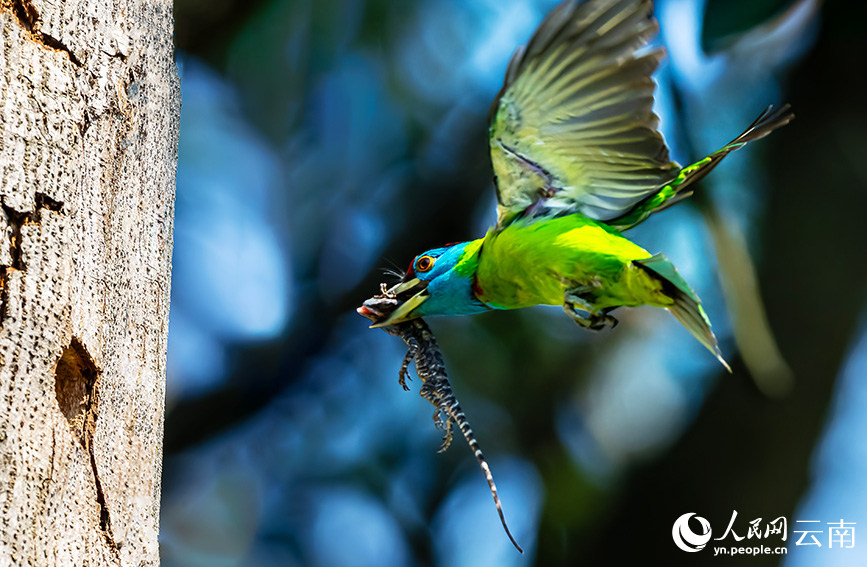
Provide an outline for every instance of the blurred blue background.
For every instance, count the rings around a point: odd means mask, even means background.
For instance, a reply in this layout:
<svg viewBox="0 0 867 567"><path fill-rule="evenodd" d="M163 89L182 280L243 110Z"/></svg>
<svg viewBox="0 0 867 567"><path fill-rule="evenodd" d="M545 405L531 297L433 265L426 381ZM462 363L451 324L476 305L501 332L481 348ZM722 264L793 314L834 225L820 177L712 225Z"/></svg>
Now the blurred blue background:
<svg viewBox="0 0 867 567"><path fill-rule="evenodd" d="M178 170L163 492L160 541L163 566L477 566L610 564L843 566L867 564L867 499L867 235L863 218L867 205L867 131L864 6L857 3L767 0L657 0L656 11L668 57L658 73L657 113L675 159L687 164L735 137L768 103L792 102L798 117L790 126L730 157L705 182L697 199L652 218L629 235L651 251L665 251L702 297L735 375L728 375L664 310L620 310L617 330L597 334L580 330L556 307L429 321L442 347L454 388L491 463L507 518L526 554L518 555L504 535L485 482L461 438L443 455L427 402L396 384L404 343L368 326L353 310L423 249L480 236L495 219L485 117L513 49L525 43L554 0L175 0L176 34L183 96ZM742 535L751 519L787 516L791 540L795 520L857 522L854 549L790 547L790 555L725 558L677 550L670 526L681 513L696 512L721 533L735 509Z"/></svg>

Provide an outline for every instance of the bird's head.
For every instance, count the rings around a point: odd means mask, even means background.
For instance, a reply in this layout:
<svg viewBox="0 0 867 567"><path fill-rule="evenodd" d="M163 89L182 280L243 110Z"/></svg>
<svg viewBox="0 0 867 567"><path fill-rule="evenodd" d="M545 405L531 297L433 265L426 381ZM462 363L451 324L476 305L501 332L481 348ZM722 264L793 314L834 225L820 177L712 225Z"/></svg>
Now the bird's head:
<svg viewBox="0 0 867 567"><path fill-rule="evenodd" d="M426 251L415 258L400 282L388 291L389 295L396 296L401 303L387 319L371 327L382 327L428 315L458 315L478 313L490 309L475 297L473 287L482 240L476 240L454 244Z"/></svg>

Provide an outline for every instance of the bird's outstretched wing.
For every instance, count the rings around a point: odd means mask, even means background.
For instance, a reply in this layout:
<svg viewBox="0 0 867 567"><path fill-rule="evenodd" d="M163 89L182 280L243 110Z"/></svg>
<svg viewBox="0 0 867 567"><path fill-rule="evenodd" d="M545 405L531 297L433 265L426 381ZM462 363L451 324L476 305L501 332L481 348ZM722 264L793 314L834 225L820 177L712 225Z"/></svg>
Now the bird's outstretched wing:
<svg viewBox="0 0 867 567"><path fill-rule="evenodd" d="M497 185L498 223L501 227L528 210L557 213L577 211L600 221L616 218L678 175L678 166L669 159L668 150L657 128L658 120L652 111L654 84L651 77L665 51L641 49L659 28L652 15L652 0L590 0L583 2L566 0L549 13L527 45L518 49L510 61L502 88L491 108L489 129L491 156Z"/></svg>

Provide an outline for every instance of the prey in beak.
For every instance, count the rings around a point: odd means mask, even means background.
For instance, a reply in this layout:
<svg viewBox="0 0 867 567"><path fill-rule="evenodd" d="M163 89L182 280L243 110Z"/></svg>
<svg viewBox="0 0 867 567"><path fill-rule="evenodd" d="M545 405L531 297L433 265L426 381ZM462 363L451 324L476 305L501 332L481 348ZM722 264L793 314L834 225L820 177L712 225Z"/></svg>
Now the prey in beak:
<svg viewBox="0 0 867 567"><path fill-rule="evenodd" d="M437 315L458 315L479 313L492 309L476 297L474 289L477 262L481 246L481 240L453 244L429 250L415 258L400 281L390 289L381 283L381 293L366 301L358 313L374 322L371 328L382 328L396 325L422 317Z"/></svg>
<svg viewBox="0 0 867 567"><path fill-rule="evenodd" d="M384 291L384 296L398 300L397 307L383 320L374 322L370 328L381 328L416 318L421 315L412 313L431 295L427 290L428 282L412 277ZM363 305L359 310L360 314L367 316L365 313L361 313L361 309L367 309Z"/></svg>

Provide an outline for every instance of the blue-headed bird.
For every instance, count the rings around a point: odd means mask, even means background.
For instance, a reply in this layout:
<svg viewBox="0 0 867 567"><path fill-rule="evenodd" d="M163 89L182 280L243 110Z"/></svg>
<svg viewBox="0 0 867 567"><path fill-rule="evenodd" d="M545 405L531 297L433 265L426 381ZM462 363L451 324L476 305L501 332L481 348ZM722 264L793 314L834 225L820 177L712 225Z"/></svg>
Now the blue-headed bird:
<svg viewBox="0 0 867 567"><path fill-rule="evenodd" d="M662 48L648 49L645 45L658 31L651 0L564 1L548 14L526 46L518 48L510 60L502 87L489 112L489 142L498 203L498 221L482 238L429 250L417 256L399 284L389 291L402 302L388 318L373 326L385 326L428 315L466 315L497 309L512 309L541 304L558 305L581 327L597 330L617 323L611 313L615 308L648 305L665 308L728 369L698 296L663 254L653 255L623 236L622 232L691 195L696 183L731 152L789 122L794 117L787 105L776 111L769 107L739 137L696 163L683 168L671 160L652 109L654 86L652 76L665 52Z"/></svg>

